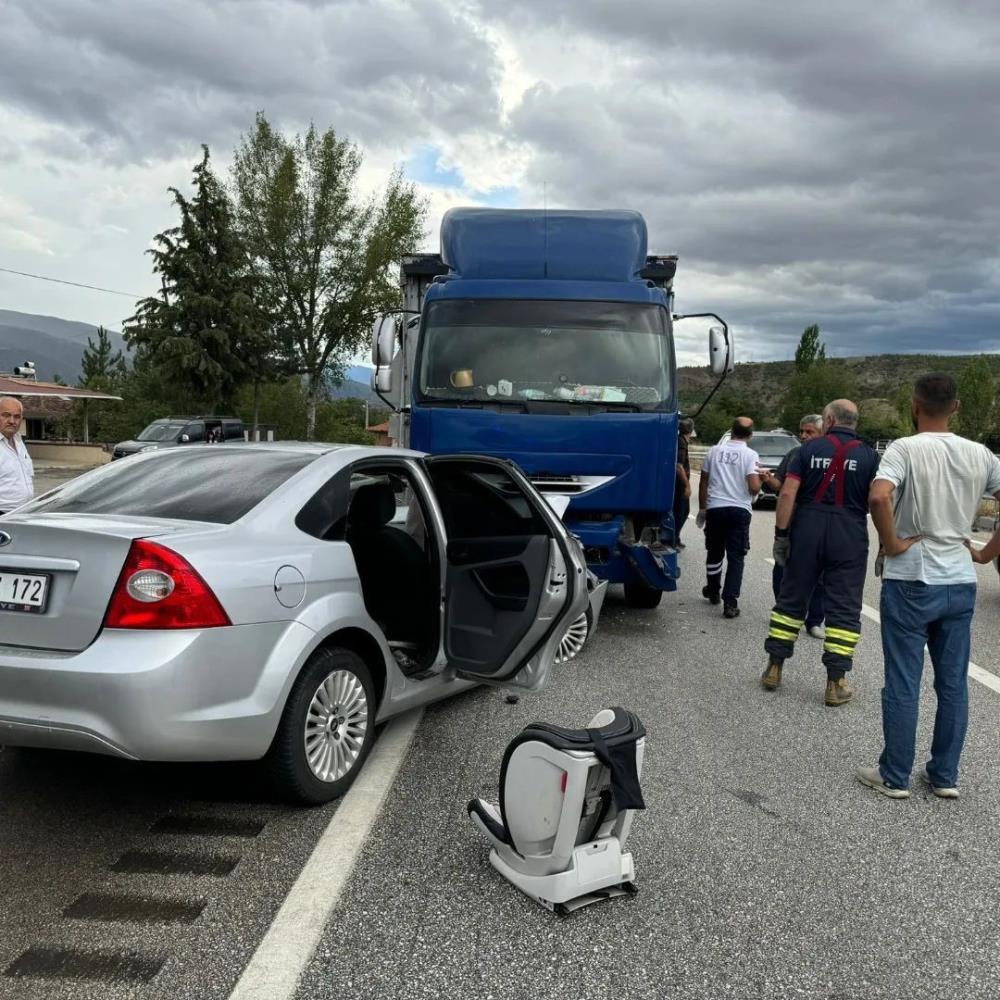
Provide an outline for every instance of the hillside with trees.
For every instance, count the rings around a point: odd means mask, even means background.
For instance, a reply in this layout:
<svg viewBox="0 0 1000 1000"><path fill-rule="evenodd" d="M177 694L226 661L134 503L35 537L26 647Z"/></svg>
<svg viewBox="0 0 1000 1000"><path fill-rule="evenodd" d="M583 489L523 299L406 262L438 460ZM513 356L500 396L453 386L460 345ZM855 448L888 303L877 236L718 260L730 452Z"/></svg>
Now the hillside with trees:
<svg viewBox="0 0 1000 1000"><path fill-rule="evenodd" d="M861 434L873 440L897 437L911 432L910 395L915 379L930 372L946 372L958 379L962 410L957 429L964 434L1000 450L1000 407L996 404L1000 382L1000 355L940 355L890 354L845 358L828 358L817 326L806 327L793 361L740 363L696 422L700 441L714 443L736 415L750 415L759 428L785 427L794 431L802 414L819 411L830 399L847 396L859 403ZM718 381L707 368L681 368L677 373L681 410L692 414Z"/></svg>

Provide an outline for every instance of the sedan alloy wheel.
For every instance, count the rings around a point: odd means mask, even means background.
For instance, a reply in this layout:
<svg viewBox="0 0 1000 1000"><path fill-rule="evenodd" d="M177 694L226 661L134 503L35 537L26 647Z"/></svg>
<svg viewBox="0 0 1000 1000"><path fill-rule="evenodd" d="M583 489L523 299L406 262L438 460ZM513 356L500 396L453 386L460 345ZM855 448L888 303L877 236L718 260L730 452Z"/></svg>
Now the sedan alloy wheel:
<svg viewBox="0 0 1000 1000"><path fill-rule="evenodd" d="M345 793L359 772L373 745L377 706L374 686L368 666L355 651L330 645L315 651L301 672L290 693L271 747L263 762L280 794L297 802L311 804L327 802Z"/></svg>
<svg viewBox="0 0 1000 1000"><path fill-rule="evenodd" d="M591 613L589 608L570 624L559 645L558 651L555 659L557 663L564 663L575 658L583 649L589 637L591 626Z"/></svg>
<svg viewBox="0 0 1000 1000"><path fill-rule="evenodd" d="M309 706L305 722L304 736L306 756L312 773L321 781L332 782L343 778L354 766L365 744L365 739L370 722L368 698L360 679L350 670L338 669L327 675L316 689Z"/></svg>

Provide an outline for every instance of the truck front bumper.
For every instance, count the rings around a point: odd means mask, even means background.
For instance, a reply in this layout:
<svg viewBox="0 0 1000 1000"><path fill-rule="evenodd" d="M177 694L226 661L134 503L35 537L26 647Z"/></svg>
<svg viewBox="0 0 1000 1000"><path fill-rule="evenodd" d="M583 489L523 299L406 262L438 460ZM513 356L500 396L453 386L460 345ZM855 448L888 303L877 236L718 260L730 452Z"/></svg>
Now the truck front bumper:
<svg viewBox="0 0 1000 1000"><path fill-rule="evenodd" d="M675 591L680 574L677 551L671 547L643 541L627 541L623 538L624 518L619 517L606 522L588 522L568 523L567 527L579 538L585 549L588 567L599 579L615 583L643 583L657 590Z"/></svg>

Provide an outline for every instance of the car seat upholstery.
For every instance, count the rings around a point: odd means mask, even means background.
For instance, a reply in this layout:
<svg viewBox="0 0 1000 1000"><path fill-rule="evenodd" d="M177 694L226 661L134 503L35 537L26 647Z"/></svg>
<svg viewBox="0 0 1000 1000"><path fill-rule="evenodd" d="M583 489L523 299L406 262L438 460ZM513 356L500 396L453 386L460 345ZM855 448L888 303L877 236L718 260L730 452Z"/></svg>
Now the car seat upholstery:
<svg viewBox="0 0 1000 1000"><path fill-rule="evenodd" d="M427 634L426 621L429 575L429 562L423 549L405 532L389 525L396 511L395 494L387 483L374 483L361 486L356 492L349 507L345 537L353 552L359 575L366 607L373 618L380 624L388 639L422 645Z"/></svg>

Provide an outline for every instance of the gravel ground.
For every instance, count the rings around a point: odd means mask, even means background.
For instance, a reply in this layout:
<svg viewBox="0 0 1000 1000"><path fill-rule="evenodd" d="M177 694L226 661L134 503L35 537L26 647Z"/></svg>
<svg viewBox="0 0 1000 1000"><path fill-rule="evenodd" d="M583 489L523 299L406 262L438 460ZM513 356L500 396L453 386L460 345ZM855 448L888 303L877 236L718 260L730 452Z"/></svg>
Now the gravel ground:
<svg viewBox="0 0 1000 1000"><path fill-rule="evenodd" d="M836 710L824 707L820 642L804 637L781 692L768 695L757 683L771 598L769 556L773 512L757 513L740 619L728 622L699 597L703 551L691 524L682 590L654 612L631 612L612 594L593 642L578 660L561 668L549 690L508 706L499 692L479 690L428 710L407 764L302 983L299 998L590 998L611 996L701 998L992 998L1000 994L1000 867L994 847L1000 810L1000 781L994 764L1000 747L1000 695L973 682L970 735L965 752L961 801L939 801L917 785L910 801L887 801L854 781L854 768L875 763L880 747L879 697L881 662L875 623L866 622L853 680L859 692L853 704ZM470 796L495 796L501 755L509 739L536 718L580 727L602 706L618 704L637 710L649 732L643 785L649 809L637 817L629 845L635 856L639 894L556 919L503 881L487 863L488 848L465 814ZM973 657L982 667L999 671L996 572L984 567ZM929 746L932 696L926 691L919 746ZM865 600L878 604L873 583Z"/></svg>

